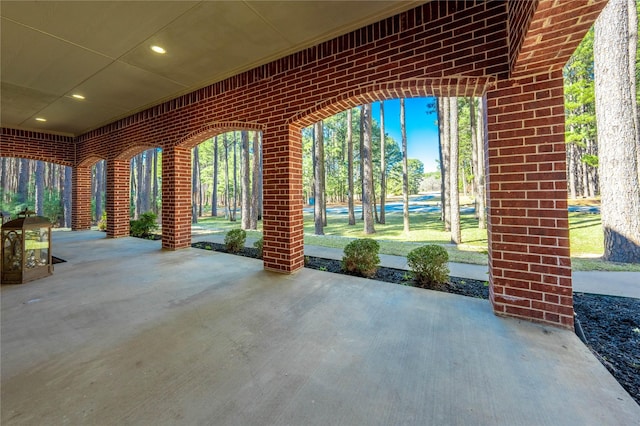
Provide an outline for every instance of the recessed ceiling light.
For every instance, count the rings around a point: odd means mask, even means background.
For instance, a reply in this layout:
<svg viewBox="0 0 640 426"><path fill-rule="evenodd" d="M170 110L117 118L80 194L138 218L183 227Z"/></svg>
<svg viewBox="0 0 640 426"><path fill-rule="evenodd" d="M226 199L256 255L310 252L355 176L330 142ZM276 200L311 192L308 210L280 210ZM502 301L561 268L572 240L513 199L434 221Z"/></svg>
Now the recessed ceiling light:
<svg viewBox="0 0 640 426"><path fill-rule="evenodd" d="M83 100L86 98L82 95L78 94L72 94L72 97L76 99Z"/></svg>
<svg viewBox="0 0 640 426"><path fill-rule="evenodd" d="M163 54L166 53L166 50L160 46L154 45L152 47L151 45L151 50L152 50L157 53Z"/></svg>
<svg viewBox="0 0 640 426"><path fill-rule="evenodd" d="M36 117L35 120L37 121L44 122L48 121L44 118L40 117Z"/></svg>

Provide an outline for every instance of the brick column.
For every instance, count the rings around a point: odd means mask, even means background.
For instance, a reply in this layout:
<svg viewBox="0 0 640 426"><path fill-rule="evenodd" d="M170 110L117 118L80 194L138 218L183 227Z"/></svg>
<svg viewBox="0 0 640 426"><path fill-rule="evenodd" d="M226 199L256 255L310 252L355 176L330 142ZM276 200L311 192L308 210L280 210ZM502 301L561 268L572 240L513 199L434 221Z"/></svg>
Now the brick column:
<svg viewBox="0 0 640 426"><path fill-rule="evenodd" d="M488 124L488 182L490 299L497 314L524 318L573 329L573 307L568 225L563 85L562 71L558 71L520 79L498 82L495 88L487 92Z"/></svg>
<svg viewBox="0 0 640 426"><path fill-rule="evenodd" d="M72 230L85 230L90 229L91 225L91 167L72 167Z"/></svg>
<svg viewBox="0 0 640 426"><path fill-rule="evenodd" d="M116 238L129 236L130 208L130 161L116 160L107 160L106 165L106 203L107 225L107 238Z"/></svg>
<svg viewBox="0 0 640 426"><path fill-rule="evenodd" d="M302 140L301 129L292 127L287 131L287 127L283 126L276 130L266 131L263 136L263 226L264 240L263 257L265 269L283 273L292 273L304 267L304 243L302 205Z"/></svg>
<svg viewBox="0 0 640 426"><path fill-rule="evenodd" d="M164 149L162 153L162 248L173 250L189 247L191 242L191 150L187 148L174 147Z"/></svg>

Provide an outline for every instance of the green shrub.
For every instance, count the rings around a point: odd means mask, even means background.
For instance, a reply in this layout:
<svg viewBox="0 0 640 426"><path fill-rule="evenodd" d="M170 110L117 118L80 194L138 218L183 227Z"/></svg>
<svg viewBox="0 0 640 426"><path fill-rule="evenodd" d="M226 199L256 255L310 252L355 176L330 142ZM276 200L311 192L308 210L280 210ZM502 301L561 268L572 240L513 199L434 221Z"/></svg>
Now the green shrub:
<svg viewBox="0 0 640 426"><path fill-rule="evenodd" d="M428 288L433 288L447 282L449 277L448 258L448 253L444 247L437 245L426 245L415 249L408 253L407 258L408 265L415 281L422 286Z"/></svg>
<svg viewBox="0 0 640 426"><path fill-rule="evenodd" d="M225 237L224 241L226 249L229 253L237 253L241 251L244 247L246 239L246 232L241 229L233 229L228 231Z"/></svg>
<svg viewBox="0 0 640 426"><path fill-rule="evenodd" d="M158 226L156 222L156 215L152 212L147 212L140 215L139 219L130 221L130 235L136 237L141 237L145 238L150 236L154 231L158 229Z"/></svg>
<svg viewBox="0 0 640 426"><path fill-rule="evenodd" d="M106 231L107 227L107 218L106 211L102 213L102 217L101 218L98 222L97 225L99 230L102 231Z"/></svg>
<svg viewBox="0 0 640 426"><path fill-rule="evenodd" d="M352 241L344 247L344 255L342 261L342 269L348 272L354 273L366 277L370 277L374 276L378 268L380 261L378 254L379 250L379 245L377 241L367 238Z"/></svg>
<svg viewBox="0 0 640 426"><path fill-rule="evenodd" d="M259 240L255 241L253 245L257 250L258 253L257 254L259 259L262 259L263 255L263 250L264 240L262 236Z"/></svg>

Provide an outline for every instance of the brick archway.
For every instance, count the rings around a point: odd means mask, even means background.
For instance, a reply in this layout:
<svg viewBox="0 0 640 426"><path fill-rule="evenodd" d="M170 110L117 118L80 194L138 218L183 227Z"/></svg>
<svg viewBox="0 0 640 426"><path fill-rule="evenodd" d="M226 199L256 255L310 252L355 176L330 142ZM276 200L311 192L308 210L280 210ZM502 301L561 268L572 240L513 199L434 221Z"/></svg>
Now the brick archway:
<svg viewBox="0 0 640 426"><path fill-rule="evenodd" d="M265 126L256 122L236 121L228 121L224 122L213 122L202 127L194 131L179 139L175 144L175 146L185 148L192 148L208 139L224 133L235 131L256 131L261 132L265 130Z"/></svg>
<svg viewBox="0 0 640 426"><path fill-rule="evenodd" d="M105 160L102 157L93 155L86 158L78 162L73 169L72 178L72 230L85 230L90 229L92 216L91 213L91 201L92 195L91 193L92 167L99 161Z"/></svg>
<svg viewBox="0 0 640 426"><path fill-rule="evenodd" d="M424 97L467 97L472 96L479 97L485 94L488 85L493 83L495 79L487 77L480 78L476 77L452 77L450 78L420 79L403 80L392 83L376 84L362 86L355 89L347 90L335 97L323 101L304 111L299 112L287 120L287 124L297 127L304 128L316 122L351 108L359 105L392 99Z"/></svg>
<svg viewBox="0 0 640 426"><path fill-rule="evenodd" d="M174 250L188 247L191 243L191 149L205 140L220 134L232 131L263 131L265 126L255 122L241 121L225 121L221 122L212 122L202 126L171 143L167 143L163 151L162 164L163 176L162 195L163 199L162 208L162 245L164 249Z"/></svg>

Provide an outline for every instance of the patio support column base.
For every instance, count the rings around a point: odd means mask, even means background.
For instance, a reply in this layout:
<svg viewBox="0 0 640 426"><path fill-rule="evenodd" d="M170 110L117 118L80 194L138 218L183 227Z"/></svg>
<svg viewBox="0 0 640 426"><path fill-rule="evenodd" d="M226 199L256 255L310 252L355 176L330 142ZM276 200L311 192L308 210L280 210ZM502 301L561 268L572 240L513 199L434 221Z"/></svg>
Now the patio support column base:
<svg viewBox="0 0 640 426"><path fill-rule="evenodd" d="M263 204L264 208L263 219L264 244L263 251L264 269L282 273L293 273L304 267L304 243L302 205L302 139L301 128L293 126L284 126L263 133Z"/></svg>
<svg viewBox="0 0 640 426"><path fill-rule="evenodd" d="M129 230L130 214L129 210L130 202L130 162L123 160L108 160L106 164L106 203L107 225L107 238L117 238L129 236Z"/></svg>
<svg viewBox="0 0 640 426"><path fill-rule="evenodd" d="M490 297L496 314L517 317L572 329L574 321L568 224L563 84L562 70L521 78L496 82L496 87L487 92L488 124L488 146L487 153L488 175L487 188L489 251Z"/></svg>
<svg viewBox="0 0 640 426"><path fill-rule="evenodd" d="M73 231L90 229L91 225L91 174L91 167L82 166L72 167L72 217L71 226Z"/></svg>
<svg viewBox="0 0 640 426"><path fill-rule="evenodd" d="M191 152L190 148L174 147L168 147L163 150L162 155L162 248L170 250L175 250L189 247L191 243Z"/></svg>

